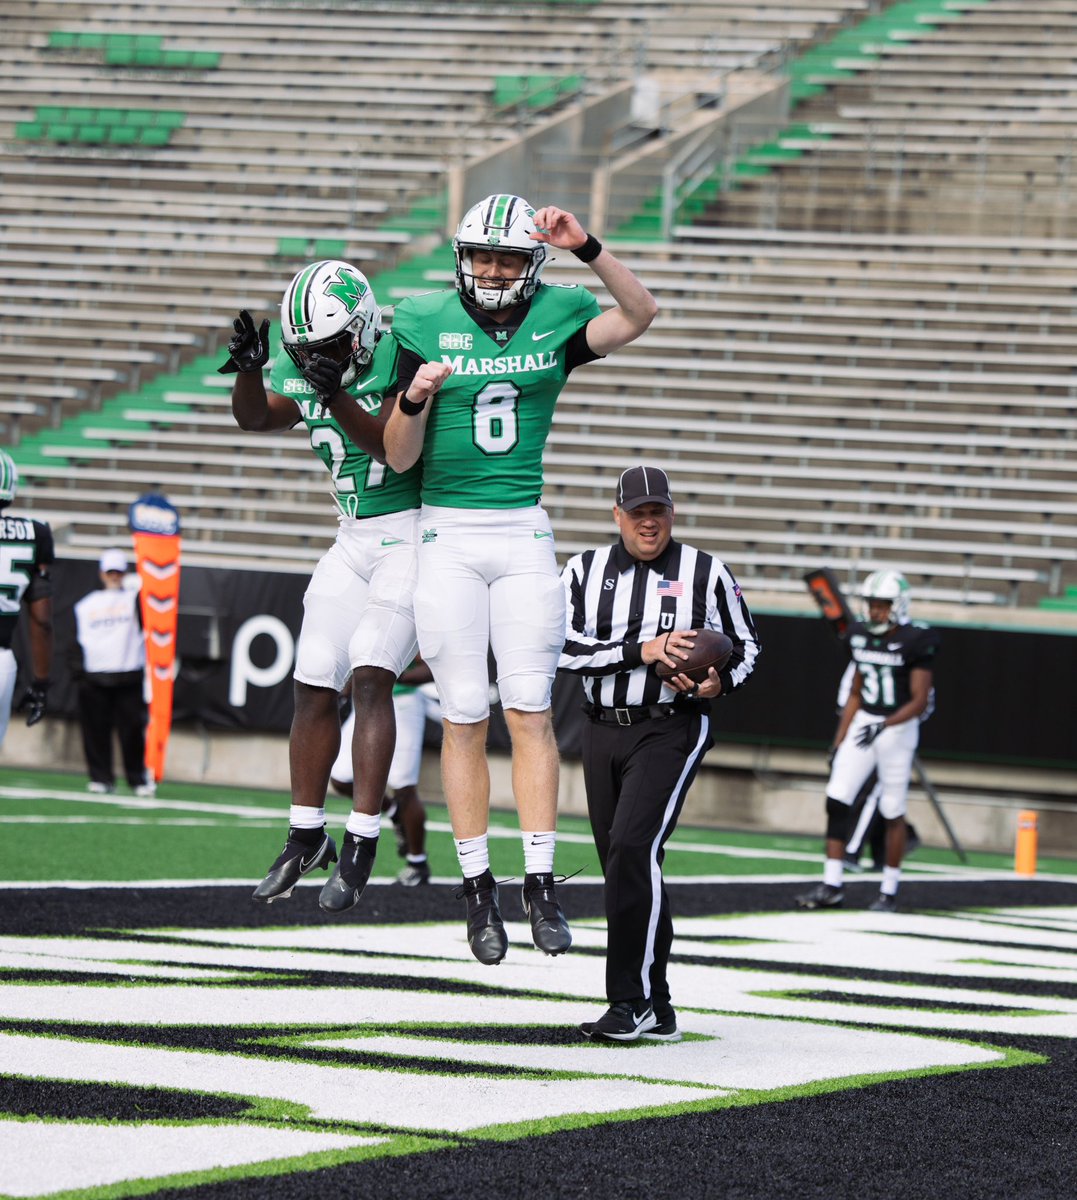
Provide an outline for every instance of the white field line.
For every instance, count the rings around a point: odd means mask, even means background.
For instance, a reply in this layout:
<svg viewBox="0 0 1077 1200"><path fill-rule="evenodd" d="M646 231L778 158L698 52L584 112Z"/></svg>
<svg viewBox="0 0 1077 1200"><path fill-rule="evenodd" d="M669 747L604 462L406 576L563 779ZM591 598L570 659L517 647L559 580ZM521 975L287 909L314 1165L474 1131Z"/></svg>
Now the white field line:
<svg viewBox="0 0 1077 1200"><path fill-rule="evenodd" d="M230 816L261 821L282 816L282 807L275 809L243 805L215 804L193 801L171 800L159 797L147 798L112 794L92 795L81 792L49 791L0 787L0 798L31 799L49 798L151 812L177 811ZM693 843L673 838L666 845L668 851L770 861L776 860L818 865L822 856L817 852L776 850L719 844ZM902 868L907 875L913 873L956 879L1009 879L1014 877L1013 870L911 862ZM593 845L591 834L558 832L559 842ZM518 831L510 827L490 825L489 836L496 839L513 839L519 836ZM445 822L427 822L426 829L432 832L452 834L451 825ZM1035 878L1074 883L1074 876L1039 874ZM705 878L723 881L744 877L723 875ZM52 824L63 823L64 817L49 818ZM146 817L145 824L164 823ZM704 876L693 876L692 881L705 882ZM773 877L787 881L794 878L790 875ZM76 817L74 821L85 824L85 819Z"/></svg>

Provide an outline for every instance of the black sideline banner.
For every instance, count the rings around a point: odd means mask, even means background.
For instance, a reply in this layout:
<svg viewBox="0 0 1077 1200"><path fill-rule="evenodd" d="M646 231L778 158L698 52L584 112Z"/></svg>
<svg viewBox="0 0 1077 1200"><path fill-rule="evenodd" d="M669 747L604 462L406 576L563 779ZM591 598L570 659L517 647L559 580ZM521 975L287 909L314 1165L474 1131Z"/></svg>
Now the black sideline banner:
<svg viewBox="0 0 1077 1200"><path fill-rule="evenodd" d="M945 625L936 678L937 711L923 729L921 752L924 757L1077 768L1077 747L1069 705L1077 668L1077 636ZM287 732L292 718L292 672L306 576L184 566L178 632L179 661L174 700L174 723L197 722L209 728ZM749 685L733 696L713 703L718 738L762 744L824 748L834 728L836 689L845 664L841 648L822 617L754 613L764 650ZM56 650L50 711L75 716L75 693L67 667L74 640L73 603L98 584L96 563L61 559L54 569ZM561 750L568 758L578 755L580 722L578 680L559 676L554 693L555 721ZM499 711L491 722L491 741L499 747L509 743ZM21 664L28 662L22 621L15 647Z"/></svg>

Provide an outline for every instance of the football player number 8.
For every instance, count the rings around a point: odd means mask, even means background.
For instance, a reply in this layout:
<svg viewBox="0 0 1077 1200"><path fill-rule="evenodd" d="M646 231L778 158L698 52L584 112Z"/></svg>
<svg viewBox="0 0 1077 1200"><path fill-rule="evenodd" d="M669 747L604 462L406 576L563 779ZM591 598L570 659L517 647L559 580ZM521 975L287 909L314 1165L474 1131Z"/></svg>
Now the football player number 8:
<svg viewBox="0 0 1077 1200"><path fill-rule="evenodd" d="M473 409L473 439L476 446L487 455L506 454L514 448L518 440L517 404L520 392L516 386L508 382L493 382L482 388L475 398Z"/></svg>

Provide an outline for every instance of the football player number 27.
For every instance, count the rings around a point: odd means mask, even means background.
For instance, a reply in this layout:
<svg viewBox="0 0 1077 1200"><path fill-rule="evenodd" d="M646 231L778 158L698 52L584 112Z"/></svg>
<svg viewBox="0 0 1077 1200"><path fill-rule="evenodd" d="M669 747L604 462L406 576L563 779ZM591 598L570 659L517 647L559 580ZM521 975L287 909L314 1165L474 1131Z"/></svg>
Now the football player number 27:
<svg viewBox="0 0 1077 1200"><path fill-rule="evenodd" d="M347 454L344 440L335 428L328 426L315 426L310 433L311 446L331 471L337 492L341 494L355 493L358 489L355 471L343 472ZM381 486L385 480L386 467L371 457L368 461L367 476L363 490L368 491Z"/></svg>
<svg viewBox="0 0 1077 1200"><path fill-rule="evenodd" d="M506 381L491 383L482 388L475 397L473 409L473 439L477 448L490 455L506 454L514 448L518 440L517 404L520 392L516 386Z"/></svg>

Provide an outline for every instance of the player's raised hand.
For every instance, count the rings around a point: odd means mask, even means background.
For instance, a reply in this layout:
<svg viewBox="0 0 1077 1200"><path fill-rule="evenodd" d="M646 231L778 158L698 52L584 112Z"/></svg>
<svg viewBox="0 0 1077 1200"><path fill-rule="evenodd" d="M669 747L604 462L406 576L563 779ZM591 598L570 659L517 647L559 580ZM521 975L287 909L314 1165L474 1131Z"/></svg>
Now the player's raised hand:
<svg viewBox="0 0 1077 1200"><path fill-rule="evenodd" d="M244 308L233 322L233 334L228 344L229 360L217 369L219 373L243 373L260 370L269 359L269 319L264 320L256 331L251 313Z"/></svg>
<svg viewBox="0 0 1077 1200"><path fill-rule="evenodd" d="M425 362L418 368L405 395L405 399L413 406L424 406L440 389L453 370L451 363Z"/></svg>
<svg viewBox="0 0 1077 1200"><path fill-rule="evenodd" d="M573 214L554 206L545 206L535 212L534 221L537 232L530 235L532 239L562 249L572 250L579 249L587 242L588 236L582 225Z"/></svg>

